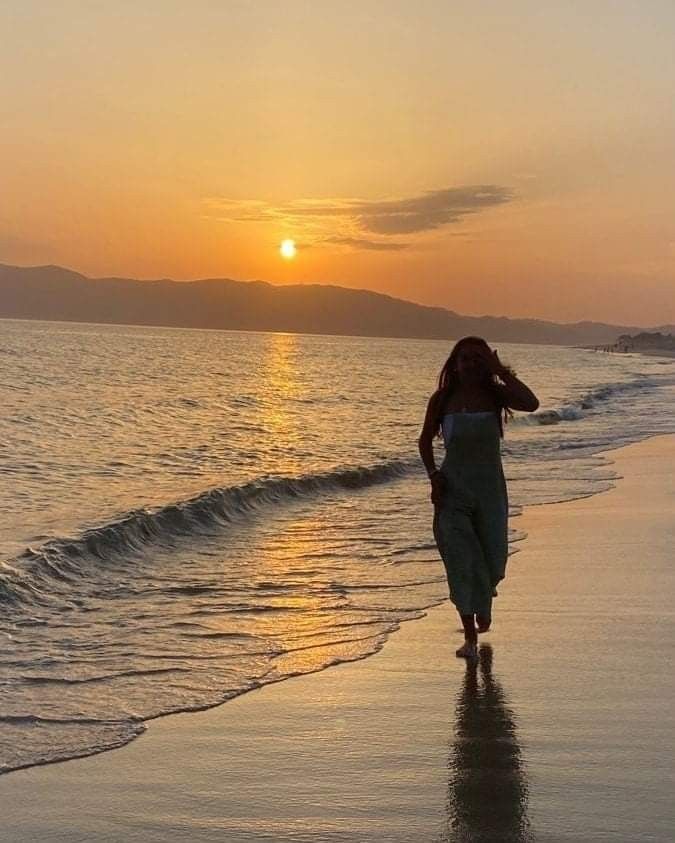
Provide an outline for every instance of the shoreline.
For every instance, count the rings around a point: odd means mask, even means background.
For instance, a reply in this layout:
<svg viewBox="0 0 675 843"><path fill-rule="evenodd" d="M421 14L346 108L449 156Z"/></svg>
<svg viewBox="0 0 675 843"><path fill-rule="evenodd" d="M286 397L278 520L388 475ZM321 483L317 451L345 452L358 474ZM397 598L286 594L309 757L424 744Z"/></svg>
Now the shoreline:
<svg viewBox="0 0 675 843"><path fill-rule="evenodd" d="M5 825L13 841L50 840L329 840L503 839L525 841L534 830L537 840L634 840L651 822L653 841L675 820L666 791L672 754L669 703L675 687L654 652L646 662L643 655L654 635L653 616L659 617L658 640L673 653L675 618L670 603L675 591L671 549L675 526L675 435L661 435L605 453L620 476L611 490L575 501L526 507L518 522L529 535L510 560L508 577L496 606L494 631L481 638L483 658L475 671L453 656L461 634L447 600L413 623L404 622L376 655L263 687L202 712L170 715L147 723L146 733L119 750L17 771L0 777L0 797L5 805ZM505 795L481 837L440 836L464 823L472 834L485 819L480 810L496 787ZM638 808L631 796L637 787L646 807ZM662 780L643 780L653 768ZM498 826L511 836L490 837Z"/></svg>
<svg viewBox="0 0 675 843"><path fill-rule="evenodd" d="M625 350L620 350L610 346L594 345L585 345L581 346L571 346L574 348L592 351L599 353L620 355L622 356L627 355L638 354L643 356L658 357L671 360L675 358L675 349L637 348L633 348Z"/></svg>

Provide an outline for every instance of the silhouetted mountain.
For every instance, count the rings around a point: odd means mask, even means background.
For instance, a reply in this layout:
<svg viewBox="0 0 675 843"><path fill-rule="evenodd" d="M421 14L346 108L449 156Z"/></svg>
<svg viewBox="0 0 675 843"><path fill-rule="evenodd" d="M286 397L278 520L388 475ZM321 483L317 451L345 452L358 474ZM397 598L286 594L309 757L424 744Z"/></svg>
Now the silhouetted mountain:
<svg viewBox="0 0 675 843"><path fill-rule="evenodd" d="M90 278L59 266L21 267L0 264L0 317L10 318L221 329L348 335L449 339L471 334L485 335L491 342L545 343L567 345L589 345L614 343L619 334L640 332L640 327L614 325L587 321L567 324L531 319L512 319L504 317L469 317L438 307L426 307L371 291L316 284L274 285L262 281L243 282L226 279L209 279L186 282L167 280L142 281L122 278ZM660 331L666 331L672 326L661 326Z"/></svg>

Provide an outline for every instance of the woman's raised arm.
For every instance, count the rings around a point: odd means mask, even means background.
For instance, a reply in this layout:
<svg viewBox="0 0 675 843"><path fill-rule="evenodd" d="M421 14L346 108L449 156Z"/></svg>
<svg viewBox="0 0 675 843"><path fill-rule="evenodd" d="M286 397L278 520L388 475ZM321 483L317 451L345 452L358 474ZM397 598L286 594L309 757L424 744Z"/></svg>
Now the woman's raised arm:
<svg viewBox="0 0 675 843"><path fill-rule="evenodd" d="M539 406L539 402L535 394L531 391L529 387L516 377L508 368L504 368L503 372L497 372L498 376L503 383L498 389L506 406L512 409L528 412L533 412L537 410Z"/></svg>
<svg viewBox="0 0 675 843"><path fill-rule="evenodd" d="M503 382L498 388L504 405L512 409L528 412L535 412L539 406L539 402L536 396L525 383L520 380L509 368L501 363L496 350L490 351L484 349L481 354L487 368Z"/></svg>

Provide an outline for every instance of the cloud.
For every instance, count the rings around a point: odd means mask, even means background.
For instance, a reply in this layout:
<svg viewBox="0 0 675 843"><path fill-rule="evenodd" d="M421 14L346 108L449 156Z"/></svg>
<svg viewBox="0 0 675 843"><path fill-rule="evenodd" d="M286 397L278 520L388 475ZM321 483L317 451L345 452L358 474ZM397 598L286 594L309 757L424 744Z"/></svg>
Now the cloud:
<svg viewBox="0 0 675 843"><path fill-rule="evenodd" d="M460 222L467 216L511 202L514 198L513 192L505 186L488 184L457 187L429 191L414 197L381 200L353 199L327 199L299 200L276 204L257 200L209 199L210 215L227 221L257 223L272 222L302 231L304 235L314 239L314 244L330 243L368 250L395 251L408 248L411 242L388 242L384 240L374 240L364 235L374 234L383 237L414 235L437 230Z"/></svg>
<svg viewBox="0 0 675 843"><path fill-rule="evenodd" d="M369 240L365 238L347 237L335 237L326 237L323 242L347 246L357 249L380 251L398 251L409 248L410 244L406 243Z"/></svg>
<svg viewBox="0 0 675 843"><path fill-rule="evenodd" d="M305 205L291 203L286 210L295 217L310 216L324 217L343 216L355 218L363 230L385 235L415 233L434 229L457 222L465 216L496 205L500 205L512 200L513 196L509 189L494 185L483 185L431 191L417 197L382 201L362 200L332 204L319 202Z"/></svg>

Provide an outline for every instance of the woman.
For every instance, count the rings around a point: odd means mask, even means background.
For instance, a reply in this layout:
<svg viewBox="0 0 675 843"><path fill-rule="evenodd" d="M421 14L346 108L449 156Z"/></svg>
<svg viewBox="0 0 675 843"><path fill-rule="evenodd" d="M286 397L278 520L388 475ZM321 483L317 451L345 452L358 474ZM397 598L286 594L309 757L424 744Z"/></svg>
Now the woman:
<svg viewBox="0 0 675 843"><path fill-rule="evenodd" d="M457 342L440 373L439 388L430 398L419 443L419 450L431 482L431 499L434 506L434 535L446 570L451 598L461 617L466 641L456 652L458 657L473 658L477 657L477 632L488 631L491 621L491 606L497 583L504 577L507 555L507 528L508 506L506 486L500 457L500 439L503 434L503 425L511 409L533 412L540 405L535 395L509 368L503 365L484 339L477 337L465 337ZM439 469L434 465L433 437L442 432L447 455Z"/></svg>

